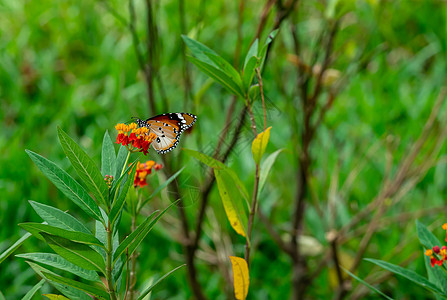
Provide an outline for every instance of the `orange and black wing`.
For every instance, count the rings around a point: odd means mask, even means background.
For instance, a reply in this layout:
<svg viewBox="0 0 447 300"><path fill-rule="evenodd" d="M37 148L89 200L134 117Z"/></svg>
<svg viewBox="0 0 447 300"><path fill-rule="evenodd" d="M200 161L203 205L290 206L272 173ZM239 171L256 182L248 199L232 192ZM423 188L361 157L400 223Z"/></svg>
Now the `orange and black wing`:
<svg viewBox="0 0 447 300"><path fill-rule="evenodd" d="M179 139L181 135L184 131L192 126L195 122L197 118L196 116L188 113L169 113L165 114L162 114L148 119L144 121L138 119L137 123L140 127L144 126L157 135L157 137L152 143L153 148L160 154L164 154L174 149L178 145Z"/></svg>

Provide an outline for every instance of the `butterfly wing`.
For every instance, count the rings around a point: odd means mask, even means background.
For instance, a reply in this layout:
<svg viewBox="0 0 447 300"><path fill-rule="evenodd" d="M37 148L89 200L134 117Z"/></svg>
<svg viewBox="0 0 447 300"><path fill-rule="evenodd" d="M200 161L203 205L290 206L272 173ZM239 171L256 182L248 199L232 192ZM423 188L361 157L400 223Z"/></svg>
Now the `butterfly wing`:
<svg viewBox="0 0 447 300"><path fill-rule="evenodd" d="M155 139L152 143L153 148L160 154L164 154L174 149L178 145L179 139L181 135L184 131L192 126L195 122L197 118L196 116L188 113L167 113L150 118L145 121L139 120L138 125L147 127L151 131L157 135L157 139Z"/></svg>

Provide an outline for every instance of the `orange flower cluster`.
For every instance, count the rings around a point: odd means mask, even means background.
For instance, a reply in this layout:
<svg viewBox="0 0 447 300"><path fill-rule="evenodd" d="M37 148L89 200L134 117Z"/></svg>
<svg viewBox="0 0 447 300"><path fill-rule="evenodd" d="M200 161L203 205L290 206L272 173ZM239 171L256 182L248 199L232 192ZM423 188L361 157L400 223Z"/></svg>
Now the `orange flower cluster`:
<svg viewBox="0 0 447 300"><path fill-rule="evenodd" d="M434 267L435 265L442 266L445 260L446 262L447 260L447 246L443 246L440 248L439 246L435 246L431 249L427 249L425 252L425 255L430 257L431 266ZM444 223L442 227L446 232L446 236L445 240L447 243L447 223Z"/></svg>
<svg viewBox="0 0 447 300"><path fill-rule="evenodd" d="M155 163L155 162L151 160L142 164L139 162L137 163L137 167L134 182L134 187L143 187L147 185L147 183L146 179L149 174L151 174L153 168L157 171L161 169L163 165Z"/></svg>
<svg viewBox="0 0 447 300"><path fill-rule="evenodd" d="M148 152L148 149L153 140L157 137L153 132L148 133L149 129L145 127L136 128L138 127L136 123L132 123L128 125L122 123L118 123L115 127L119 132L117 138L116 143L127 147L130 152L136 152L138 148L139 151L144 153L145 156ZM130 135L127 134L130 132Z"/></svg>

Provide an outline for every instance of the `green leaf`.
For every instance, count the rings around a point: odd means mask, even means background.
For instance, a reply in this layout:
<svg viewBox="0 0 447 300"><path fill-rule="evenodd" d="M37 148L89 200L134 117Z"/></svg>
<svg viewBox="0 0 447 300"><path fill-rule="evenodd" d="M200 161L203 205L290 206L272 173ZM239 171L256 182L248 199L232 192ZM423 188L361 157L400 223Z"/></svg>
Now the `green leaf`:
<svg viewBox="0 0 447 300"><path fill-rule="evenodd" d="M73 231L77 231L89 234L91 233L82 223L72 216L54 207L43 204L33 201L29 201L29 202L38 215L45 221L50 225L56 227Z"/></svg>
<svg viewBox="0 0 447 300"><path fill-rule="evenodd" d="M128 152L127 148L121 145L118 152L116 160L116 173L114 177L114 178L118 178L122 177L121 174L121 172L124 166L128 153Z"/></svg>
<svg viewBox="0 0 447 300"><path fill-rule="evenodd" d="M396 274L400 275L417 284L423 287L444 297L447 297L447 295L434 284L415 272L387 262L379 260L371 259L365 259L365 260L373 263L383 268Z"/></svg>
<svg viewBox="0 0 447 300"><path fill-rule="evenodd" d="M257 61L258 51L258 47L259 41L260 40L256 39L251 46L245 58L244 65L244 71L246 68L248 67L246 67L250 59L251 59L254 57L255 57Z"/></svg>
<svg viewBox="0 0 447 300"><path fill-rule="evenodd" d="M52 249L58 254L70 262L83 268L88 270L92 270L99 271L105 274L105 263L102 256L87 245L76 243L64 238L44 233L41 234Z"/></svg>
<svg viewBox="0 0 447 300"><path fill-rule="evenodd" d="M244 89L248 94L248 90L249 91L255 75L255 71L257 66L258 66L258 58L256 57L251 57L244 68L243 75L243 83Z"/></svg>
<svg viewBox="0 0 447 300"><path fill-rule="evenodd" d="M128 247L129 255L130 257L132 254L147 235L153 227L158 221L172 206L176 204L179 200L172 203L154 218L153 217L155 213L153 213L133 232L119 245L114 254L113 264L126 250Z"/></svg>
<svg viewBox="0 0 447 300"><path fill-rule="evenodd" d="M57 254L49 253L27 253L23 254L15 255L18 257L30 260L47 265L54 267L58 269L66 271L88 280L95 281L99 281L100 279L98 275L95 271L85 269L71 263Z"/></svg>
<svg viewBox="0 0 447 300"><path fill-rule="evenodd" d="M109 216L109 220L113 226L120 212L123 208L125 202L126 196L131 185L132 187L136 171L136 168L133 168L131 174L127 178L127 180L124 187L119 196L114 202L112 206Z"/></svg>
<svg viewBox="0 0 447 300"><path fill-rule="evenodd" d="M259 193L261 192L263 188L269 173L277 157L284 149L279 149L273 153L268 156L264 161L261 166L261 170L259 184Z"/></svg>
<svg viewBox="0 0 447 300"><path fill-rule="evenodd" d="M185 35L181 35L185 43L191 51L194 56L201 61L206 63L212 65L214 64L211 59L210 60L206 54L207 53L208 53L216 55L218 54L203 44L193 39L192 39Z"/></svg>
<svg viewBox="0 0 447 300"><path fill-rule="evenodd" d="M108 131L106 131L104 136L102 148L102 153L101 160L102 158L101 166L101 170L104 178L106 174L107 175L115 176L116 170L116 156L114 146L112 141L109 135Z"/></svg>
<svg viewBox="0 0 447 300"><path fill-rule="evenodd" d="M265 61L267 52L269 45L273 40L277 34L278 33L278 29L277 29L272 32L271 32L265 42L263 47L259 53L258 56L260 59L260 64L259 62L260 70L262 71Z"/></svg>
<svg viewBox="0 0 447 300"><path fill-rule="evenodd" d="M188 154L192 156L201 162L212 168L219 170L224 170L230 174L234 182L233 183L237 187L244 199L248 201L248 193L245 187L245 186L234 171L221 162L207 155L194 150L184 148L183 150Z"/></svg>
<svg viewBox="0 0 447 300"><path fill-rule="evenodd" d="M51 300L71 300L62 295L50 294L43 294L43 296L44 296Z"/></svg>
<svg viewBox="0 0 447 300"><path fill-rule="evenodd" d="M241 77L237 70L229 63L223 58L220 56L212 53L208 53L206 52L205 54L218 68L234 81L237 85L242 86L242 82Z"/></svg>
<svg viewBox="0 0 447 300"><path fill-rule="evenodd" d="M426 227L426 226L421 223L417 220L416 221L416 225L418 237L420 241L420 243L426 247L426 248L431 249L435 246L441 246L441 243L436 236L433 235Z"/></svg>
<svg viewBox="0 0 447 300"><path fill-rule="evenodd" d="M102 221L99 209L95 202L80 184L75 181L71 176L52 162L45 158L29 150L25 150L33 161L49 180L71 200L89 215L97 220Z"/></svg>
<svg viewBox="0 0 447 300"><path fill-rule="evenodd" d="M137 208L137 212L141 206L142 207L151 199L170 184L184 169L186 167L182 167L181 169L174 174L164 182L156 188L154 192L145 200L141 203L140 207Z"/></svg>
<svg viewBox="0 0 447 300"><path fill-rule="evenodd" d="M31 233L27 233L24 235L19 239L12 245L7 249L0 254L0 264L8 257L18 248L29 238L33 235L29 234Z"/></svg>
<svg viewBox="0 0 447 300"><path fill-rule="evenodd" d="M146 218L133 232L128 235L118 247L114 253L113 258L113 264L111 265L114 265L116 261L119 257L125 253L127 248L129 247L131 243L135 241L141 233L155 216L155 214L159 211L154 211L151 215ZM130 252L129 255L130 257Z"/></svg>
<svg viewBox="0 0 447 300"><path fill-rule="evenodd" d="M138 158L132 163L128 166L127 166L118 179L113 181L111 190L110 194L113 195L115 194L117 188L120 187L120 183L123 182L121 181L128 177L130 170L136 165L139 160L139 155Z"/></svg>
<svg viewBox="0 0 447 300"><path fill-rule="evenodd" d="M91 300L91 297L86 294L82 291L73 288L64 284L57 283L53 281L50 280L43 275L43 271L44 272L56 275L56 274L45 268L32 262L26 261L35 272L41 277L45 279L58 290L61 292L70 299L85 300Z"/></svg>
<svg viewBox="0 0 447 300"><path fill-rule="evenodd" d="M429 281L432 282L440 289L445 293L447 293L447 275L445 271L442 267L435 265L435 267L431 267L431 264L430 259L428 256L424 255L425 265L427 270Z"/></svg>
<svg viewBox="0 0 447 300"><path fill-rule="evenodd" d="M75 141L68 136L59 126L58 131L59 139L65 153L79 176L87 186L90 192L92 192L98 202L103 204L107 208L108 192L109 194L108 188L100 171L91 158L77 145Z"/></svg>
<svg viewBox="0 0 447 300"><path fill-rule="evenodd" d="M140 296L136 299L139 300L141 300L149 294L153 289L156 286L160 283L167 277L177 270L186 265L187 264L184 264L179 266L167 273L159 279L153 284L142 292Z"/></svg>
<svg viewBox="0 0 447 300"><path fill-rule="evenodd" d="M212 65L199 60L193 57L189 56L187 58L203 72L207 75L212 78L233 94L244 98L243 87L232 79L232 78L222 71Z"/></svg>
<svg viewBox="0 0 447 300"><path fill-rule="evenodd" d="M390 297L385 294L373 286L355 275L346 269L342 267L343 270L352 277L367 287L374 292L375 292L387 299L392 300L394 299Z"/></svg>
<svg viewBox="0 0 447 300"><path fill-rule="evenodd" d="M22 299L23 300L31 300L35 293L44 285L45 281L43 278L39 283L38 283L28 292L25 295Z"/></svg>
<svg viewBox="0 0 447 300"><path fill-rule="evenodd" d="M234 188L234 182L232 177L230 173L226 170L214 169L214 173L216 178L217 185L222 202L228 219L232 227L236 232L246 238L247 216L245 210L243 207L243 202L240 194L237 189Z"/></svg>
<svg viewBox="0 0 447 300"><path fill-rule="evenodd" d="M96 286L93 286L86 284L70 279L55 275L50 273L44 272L41 273L48 279L55 282L67 285L85 292L100 299L108 300L110 297L107 291Z"/></svg>
<svg viewBox="0 0 447 300"><path fill-rule="evenodd" d="M94 245L102 247L105 247L98 239L91 234L77 231L72 231L56 227L49 225L37 223L22 223L18 225L40 239L45 240L43 236L41 236L42 233L46 233L52 235L61 237L69 240L73 242L85 244Z"/></svg>
<svg viewBox="0 0 447 300"><path fill-rule="evenodd" d="M212 168L217 169L223 169L227 168L227 166L221 162L207 155L194 150L183 148L182 150L184 151L191 156L195 158L204 164Z"/></svg>
<svg viewBox="0 0 447 300"><path fill-rule="evenodd" d="M257 135L252 143L252 149L253 159L258 166L264 153L269 140L271 127L269 127L264 131L262 132Z"/></svg>

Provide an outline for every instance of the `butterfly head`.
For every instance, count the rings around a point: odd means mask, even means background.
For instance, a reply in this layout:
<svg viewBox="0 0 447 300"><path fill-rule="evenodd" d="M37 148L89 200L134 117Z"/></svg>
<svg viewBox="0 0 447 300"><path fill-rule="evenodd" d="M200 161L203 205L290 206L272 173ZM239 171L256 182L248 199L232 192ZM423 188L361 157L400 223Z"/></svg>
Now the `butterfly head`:
<svg viewBox="0 0 447 300"><path fill-rule="evenodd" d="M133 117L131 118L136 124L137 122L138 127L142 127L146 125L146 121L142 120L137 117Z"/></svg>

